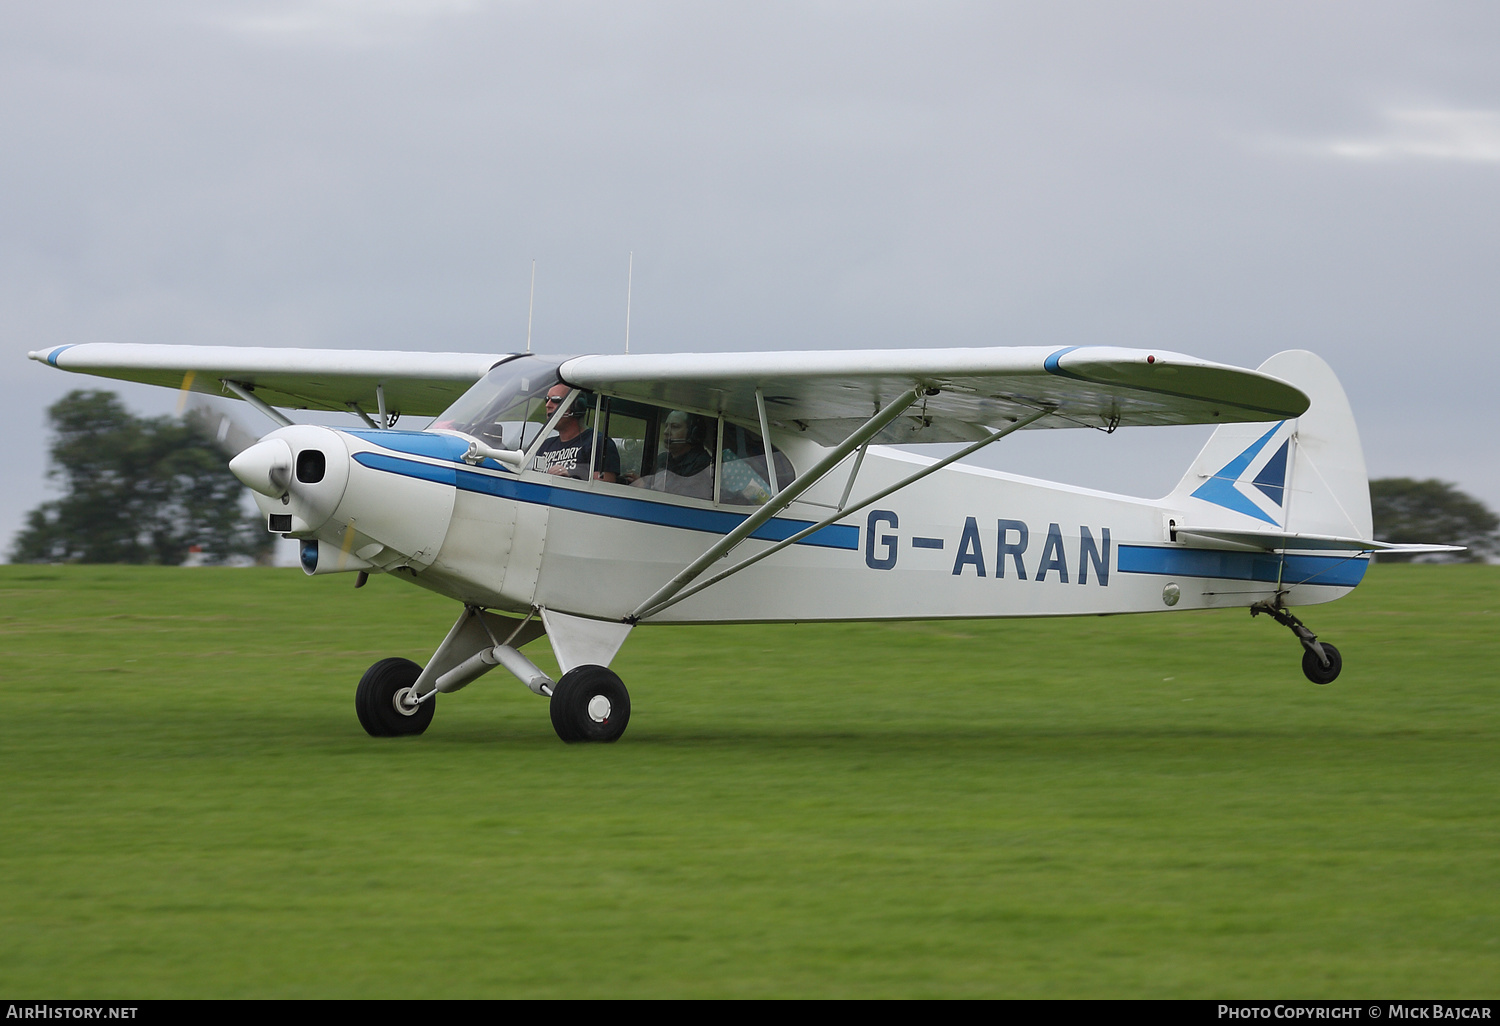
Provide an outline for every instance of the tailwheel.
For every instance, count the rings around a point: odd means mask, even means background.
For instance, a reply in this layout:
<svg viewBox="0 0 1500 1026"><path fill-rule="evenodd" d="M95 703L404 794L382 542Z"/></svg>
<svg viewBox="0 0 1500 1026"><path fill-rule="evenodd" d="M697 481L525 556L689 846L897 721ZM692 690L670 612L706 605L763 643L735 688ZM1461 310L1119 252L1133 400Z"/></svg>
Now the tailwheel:
<svg viewBox="0 0 1500 1026"><path fill-rule="evenodd" d="M1341 657L1337 648L1325 642L1320 644L1327 659L1326 667L1313 649L1309 648L1305 651L1302 663L1303 672L1311 682L1321 685L1329 684L1337 678L1341 670Z"/></svg>
<svg viewBox="0 0 1500 1026"><path fill-rule="evenodd" d="M1255 603L1250 608L1252 617L1264 612L1293 632L1304 649L1302 664L1304 674L1311 682L1321 685L1332 683L1339 675L1342 665L1340 653L1333 645L1319 642L1316 635L1312 632L1294 615L1280 605L1280 595L1274 600L1266 600Z"/></svg>
<svg viewBox="0 0 1500 1026"><path fill-rule="evenodd" d="M624 733L630 717L630 698L621 678L606 667L591 664L576 667L562 676L553 689L550 701L551 720L558 736L565 742L614 742Z"/></svg>
<svg viewBox="0 0 1500 1026"><path fill-rule="evenodd" d="M405 658L387 658L372 665L361 678L356 691L356 710L360 723L371 736L379 737L413 735L423 733L432 720L435 710L435 695L420 703L414 700L413 687L421 673L421 667Z"/></svg>

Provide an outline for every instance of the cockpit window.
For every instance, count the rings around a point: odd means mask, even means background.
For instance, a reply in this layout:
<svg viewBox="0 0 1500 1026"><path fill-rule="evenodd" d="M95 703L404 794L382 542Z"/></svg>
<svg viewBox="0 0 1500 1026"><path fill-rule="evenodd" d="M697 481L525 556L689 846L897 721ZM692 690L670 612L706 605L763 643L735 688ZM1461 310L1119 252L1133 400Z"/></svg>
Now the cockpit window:
<svg viewBox="0 0 1500 1026"><path fill-rule="evenodd" d="M432 428L455 430L468 434L497 448L513 450L527 448L539 435L547 418L545 399L548 389L560 382L558 370L562 361L538 356L521 356L506 361L497 366L456 401L431 424Z"/></svg>
<svg viewBox="0 0 1500 1026"><path fill-rule="evenodd" d="M712 416L624 399L571 391L580 414L569 459L587 458L588 465L569 466L566 476L598 486L642 489L732 506L760 506L795 479L796 470L783 453L773 447L768 461L766 443L755 430ZM533 451L550 419L546 400L548 391L563 383L558 372L563 360L527 355L512 358L495 367L435 420L430 427L463 432L499 449ZM535 454L532 469L552 472L565 446L557 429ZM596 432L604 441L596 453L591 440Z"/></svg>

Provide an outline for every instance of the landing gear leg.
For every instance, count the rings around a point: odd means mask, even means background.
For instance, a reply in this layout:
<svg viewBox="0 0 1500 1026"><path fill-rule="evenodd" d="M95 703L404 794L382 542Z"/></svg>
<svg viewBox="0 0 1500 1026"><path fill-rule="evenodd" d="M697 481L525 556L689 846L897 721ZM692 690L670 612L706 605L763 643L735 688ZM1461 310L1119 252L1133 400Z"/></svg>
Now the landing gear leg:
<svg viewBox="0 0 1500 1026"><path fill-rule="evenodd" d="M1315 684L1324 685L1331 683L1339 676L1342 664L1339 650L1331 644L1318 641L1317 637L1295 616L1280 605L1280 596L1275 601L1267 600L1256 603L1249 608L1253 617L1264 612L1293 632L1305 650L1302 662L1302 669L1307 678Z"/></svg>

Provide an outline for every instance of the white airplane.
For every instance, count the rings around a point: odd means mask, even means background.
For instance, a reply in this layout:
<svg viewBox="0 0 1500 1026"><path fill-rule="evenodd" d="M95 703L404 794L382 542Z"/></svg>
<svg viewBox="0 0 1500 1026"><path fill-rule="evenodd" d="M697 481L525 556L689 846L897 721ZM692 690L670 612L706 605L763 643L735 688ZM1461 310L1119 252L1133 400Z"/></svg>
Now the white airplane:
<svg viewBox="0 0 1500 1026"><path fill-rule="evenodd" d="M636 624L1055 616L1240 607L1275 618L1299 638L1305 676L1323 685L1340 675L1341 653L1315 636L1288 608L1337 600L1361 582L1372 551L1452 552L1453 546L1399 546L1374 541L1364 459L1348 400L1330 368L1311 352L1280 352L1253 371L1160 351L1081 347L549 357L525 355L80 344L29 354L59 369L241 398L281 425L234 457L229 467L253 492L270 531L300 540L305 573L388 573L460 601L464 609L425 667L394 657L371 665L355 691L359 721L372 736L419 734L431 723L437 694L457 691L498 664L550 701L552 725L563 741L616 741L629 723L630 696L609 665ZM1153 501L964 466L955 461L1022 428L1089 428L1221 424L1170 495ZM294 423L276 408L353 411L368 428L348 430ZM555 682L520 651L545 633L562 672ZM890 443L968 443L939 461L888 447ZM425 431L395 430L399 415L437 417Z"/></svg>

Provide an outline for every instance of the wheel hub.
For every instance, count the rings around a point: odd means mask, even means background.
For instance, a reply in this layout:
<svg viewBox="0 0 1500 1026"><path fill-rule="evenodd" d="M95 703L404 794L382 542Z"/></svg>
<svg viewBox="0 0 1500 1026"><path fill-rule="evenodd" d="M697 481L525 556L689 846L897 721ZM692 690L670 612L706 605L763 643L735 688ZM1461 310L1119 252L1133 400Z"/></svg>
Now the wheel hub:
<svg viewBox="0 0 1500 1026"><path fill-rule="evenodd" d="M603 723L607 722L612 709L609 699L603 695L595 695L589 701L587 707L588 716L596 723Z"/></svg>
<svg viewBox="0 0 1500 1026"><path fill-rule="evenodd" d="M397 691L393 697L393 706L398 713L404 716L414 716L420 707L420 703L414 695L412 687L406 687Z"/></svg>

